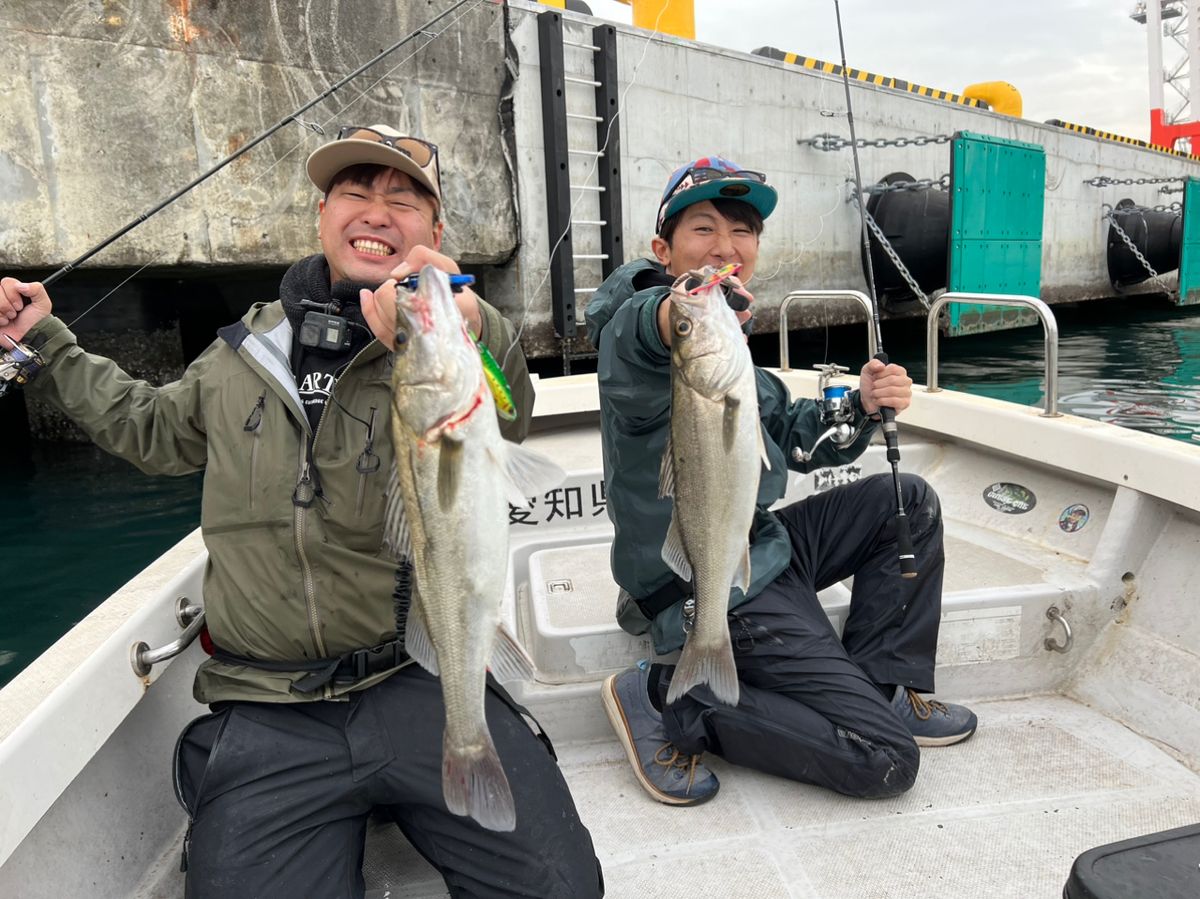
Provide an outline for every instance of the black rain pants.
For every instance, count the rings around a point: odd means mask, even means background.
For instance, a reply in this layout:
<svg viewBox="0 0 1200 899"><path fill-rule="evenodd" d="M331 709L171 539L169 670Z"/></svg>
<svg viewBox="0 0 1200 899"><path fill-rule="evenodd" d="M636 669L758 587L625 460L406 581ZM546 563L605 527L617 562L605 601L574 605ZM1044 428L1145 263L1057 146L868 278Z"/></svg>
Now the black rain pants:
<svg viewBox="0 0 1200 899"><path fill-rule="evenodd" d="M706 687L696 688L670 706L665 699L673 668L662 668L658 683L667 736L686 753L712 752L733 763L857 797L886 797L911 788L919 768L919 750L908 730L877 685L901 685L932 693L944 563L940 505L934 490L918 476L901 476L919 573L915 579L900 578L895 530L896 498L891 474L870 477L805 499L778 512L792 542L792 563L762 592L730 612L729 620L740 685L740 703L732 708L717 701ZM852 575L854 579L850 608L840 640L817 598L817 592Z"/></svg>
<svg viewBox="0 0 1200 899"><path fill-rule="evenodd" d="M349 700L296 703L232 702L190 724L178 741L175 786L192 823L185 844L187 899L240 899L278 897L316 899L358 899L366 891L361 869L368 816L374 809L391 816L414 847L443 875L452 898L596 899L604 894L599 862L556 761L520 715L489 689L486 695L486 718L515 799L517 827L513 833L496 833L446 810L442 792L442 742L444 711L440 681L413 664L376 685L350 695Z"/></svg>

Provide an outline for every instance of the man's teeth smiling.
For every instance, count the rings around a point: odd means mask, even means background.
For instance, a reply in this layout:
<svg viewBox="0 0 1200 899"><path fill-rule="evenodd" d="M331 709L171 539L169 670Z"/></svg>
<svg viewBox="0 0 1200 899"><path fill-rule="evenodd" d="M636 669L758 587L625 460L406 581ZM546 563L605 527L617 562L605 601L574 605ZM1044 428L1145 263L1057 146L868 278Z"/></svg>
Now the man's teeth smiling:
<svg viewBox="0 0 1200 899"><path fill-rule="evenodd" d="M357 251L379 256L389 256L395 253L393 249L387 245L380 242L368 239L357 239L351 242L352 247Z"/></svg>

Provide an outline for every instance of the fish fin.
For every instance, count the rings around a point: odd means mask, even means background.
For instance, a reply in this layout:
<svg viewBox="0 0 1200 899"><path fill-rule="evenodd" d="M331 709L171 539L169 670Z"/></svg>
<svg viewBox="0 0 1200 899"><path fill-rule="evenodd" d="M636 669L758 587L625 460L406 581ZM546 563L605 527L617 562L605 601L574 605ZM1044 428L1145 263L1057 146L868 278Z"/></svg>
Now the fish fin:
<svg viewBox="0 0 1200 899"><path fill-rule="evenodd" d="M530 508L529 497L537 497L558 486L566 479L567 473L556 463L544 455L503 440L493 455L506 476L509 485L508 499L511 504L524 508Z"/></svg>
<svg viewBox="0 0 1200 899"><path fill-rule="evenodd" d="M674 497L675 487L675 475L671 436L669 431L660 464L658 498Z"/></svg>
<svg viewBox="0 0 1200 899"><path fill-rule="evenodd" d="M450 748L449 733L443 735L443 794L448 810L455 815L468 815L490 831L510 832L515 829L516 810L507 778L491 737L485 728L476 741L476 749L456 751Z"/></svg>
<svg viewBox="0 0 1200 899"><path fill-rule="evenodd" d="M730 395L726 395L724 399L723 430L723 444L726 454L731 453L735 444L737 433L739 414L742 405L740 400Z"/></svg>
<svg viewBox="0 0 1200 899"><path fill-rule="evenodd" d="M501 622L498 627L490 663L490 670L496 679L503 682L515 680L532 680L534 676L534 662L513 633Z"/></svg>
<svg viewBox="0 0 1200 899"><path fill-rule="evenodd" d="M740 696L739 683L730 641L727 633L719 645L703 645L690 638L685 645L672 677L666 700L670 705L696 686L707 684L716 699L730 706L737 706Z"/></svg>
<svg viewBox="0 0 1200 899"><path fill-rule="evenodd" d="M682 542L677 522L677 518L673 510L668 531L663 545L661 554L664 561L679 577L686 581L690 581L692 577L692 567Z"/></svg>
<svg viewBox="0 0 1200 899"><path fill-rule="evenodd" d="M739 588L745 594L747 593L751 577L751 571L750 548L748 542L744 554L735 571L731 586Z"/></svg>
<svg viewBox="0 0 1200 899"><path fill-rule="evenodd" d="M428 672L436 676L440 674L436 649L429 634L422 602L414 588L405 628L405 649L409 656Z"/></svg>
<svg viewBox="0 0 1200 899"><path fill-rule="evenodd" d="M405 511L403 498L400 488L397 464L393 461L385 493L386 498L384 517L384 547L396 561L412 557L411 534Z"/></svg>
<svg viewBox="0 0 1200 899"><path fill-rule="evenodd" d="M459 493L462 476L463 444L459 441L444 437L439 442L438 475L438 495L440 508L446 510L452 507Z"/></svg>
<svg viewBox="0 0 1200 899"><path fill-rule="evenodd" d="M759 454L764 467L769 471L773 469L766 446L763 434L763 427L760 422L757 431L757 442Z"/></svg>

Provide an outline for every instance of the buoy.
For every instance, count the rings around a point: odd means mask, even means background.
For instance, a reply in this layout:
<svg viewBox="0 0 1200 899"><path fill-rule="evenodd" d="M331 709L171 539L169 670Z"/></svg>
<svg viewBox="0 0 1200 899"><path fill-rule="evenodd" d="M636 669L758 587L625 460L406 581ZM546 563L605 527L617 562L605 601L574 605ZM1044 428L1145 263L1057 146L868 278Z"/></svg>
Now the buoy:
<svg viewBox="0 0 1200 899"><path fill-rule="evenodd" d="M1158 211L1139 206L1130 199L1123 199L1117 203L1113 211L1114 222L1126 233L1157 273L1161 275L1179 268L1182 236L1182 215L1172 211ZM1116 289L1140 283L1152 277L1146 268L1135 256L1110 222L1108 232L1107 261L1110 281Z"/></svg>
<svg viewBox="0 0 1200 899"><path fill-rule="evenodd" d="M926 295L948 285L949 193L935 188L914 191L902 190L874 194L867 200L867 209L903 263ZM872 232L870 239L872 265L879 297L887 306L917 298ZM895 172L882 179L883 184L917 180L905 172ZM864 254L863 263L866 278L866 262Z"/></svg>

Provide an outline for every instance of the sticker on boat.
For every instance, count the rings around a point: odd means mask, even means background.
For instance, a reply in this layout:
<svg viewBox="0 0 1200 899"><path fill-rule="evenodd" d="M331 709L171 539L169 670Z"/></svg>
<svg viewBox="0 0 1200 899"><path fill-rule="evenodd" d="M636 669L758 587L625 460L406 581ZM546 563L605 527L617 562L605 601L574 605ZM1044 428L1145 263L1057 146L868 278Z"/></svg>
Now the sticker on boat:
<svg viewBox="0 0 1200 899"><path fill-rule="evenodd" d="M1000 661L1019 658L1022 610L1020 606L984 609L965 609L947 612L942 615L937 644L937 661L940 666L957 666Z"/></svg>
<svg viewBox="0 0 1200 899"><path fill-rule="evenodd" d="M1064 532L1073 533L1082 529L1088 522L1090 515L1089 507L1081 502L1066 507L1059 516L1058 525Z"/></svg>
<svg viewBox="0 0 1200 899"><path fill-rule="evenodd" d="M1006 482L997 482L986 487L983 492L983 499L990 507L1006 514L1023 514L1032 510L1037 502L1035 494L1027 488L1018 484Z"/></svg>
<svg viewBox="0 0 1200 899"><path fill-rule="evenodd" d="M862 467L858 463L836 467L817 469L813 474L814 480L813 484L815 492L820 493L835 487L853 483L860 479L862 475Z"/></svg>

